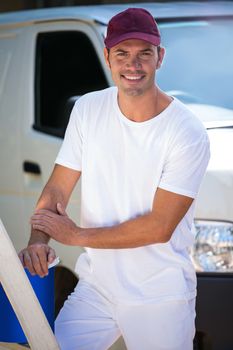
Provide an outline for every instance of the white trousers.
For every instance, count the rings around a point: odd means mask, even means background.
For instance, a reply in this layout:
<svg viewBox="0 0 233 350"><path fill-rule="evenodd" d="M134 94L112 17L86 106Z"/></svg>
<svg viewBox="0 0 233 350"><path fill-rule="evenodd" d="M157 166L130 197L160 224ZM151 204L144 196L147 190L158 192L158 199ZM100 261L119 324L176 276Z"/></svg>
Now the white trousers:
<svg viewBox="0 0 233 350"><path fill-rule="evenodd" d="M189 302L182 300L162 302L163 303L137 305L115 304L110 301L92 286L81 280L75 290L69 297L60 312L55 323L55 333L61 350L107 350L122 334L128 350L193 350L193 339L195 332L195 299Z"/></svg>

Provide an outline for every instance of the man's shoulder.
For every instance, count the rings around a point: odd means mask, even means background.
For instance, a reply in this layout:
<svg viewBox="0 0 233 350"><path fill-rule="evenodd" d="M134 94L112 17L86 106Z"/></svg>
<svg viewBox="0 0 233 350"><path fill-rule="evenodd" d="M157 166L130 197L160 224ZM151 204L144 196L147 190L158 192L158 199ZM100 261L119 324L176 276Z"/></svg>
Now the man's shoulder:
<svg viewBox="0 0 233 350"><path fill-rule="evenodd" d="M104 116L108 115L109 107L113 105L114 98L117 92L116 87L110 87L105 89L91 92L87 93L79 98L75 103L72 112L72 116L75 121L76 122L84 126L88 124L91 125L96 125L95 123L100 117L103 124Z"/></svg>
<svg viewBox="0 0 233 350"><path fill-rule="evenodd" d="M90 92L85 94L78 99L77 104L93 103L97 102L99 103L102 99L103 101L107 98L110 98L114 93L116 91L116 87L112 86L114 87L109 87L104 89Z"/></svg>
<svg viewBox="0 0 233 350"><path fill-rule="evenodd" d="M186 127L193 127L198 128L201 130L205 130L205 128L203 123L197 115L193 113L193 111L189 108L190 107L177 99L175 99L175 109L177 117L177 121L181 123L180 127L181 126Z"/></svg>
<svg viewBox="0 0 233 350"><path fill-rule="evenodd" d="M184 140L187 144L195 142L195 140L207 140L208 138L206 130L204 125L200 119L194 114L190 108L176 98L174 101L174 106L172 118L169 119L173 121L173 127L172 129L174 133L175 139L180 138Z"/></svg>

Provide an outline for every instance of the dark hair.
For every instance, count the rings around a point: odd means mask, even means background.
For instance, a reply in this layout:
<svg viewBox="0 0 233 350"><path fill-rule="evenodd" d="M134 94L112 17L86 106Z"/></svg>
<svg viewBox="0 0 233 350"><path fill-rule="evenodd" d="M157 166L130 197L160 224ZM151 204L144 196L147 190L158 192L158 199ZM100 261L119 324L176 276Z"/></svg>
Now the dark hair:
<svg viewBox="0 0 233 350"><path fill-rule="evenodd" d="M156 45L157 49L158 55L161 49L161 46L157 46ZM110 51L110 50L111 49L106 47L108 54L109 56Z"/></svg>

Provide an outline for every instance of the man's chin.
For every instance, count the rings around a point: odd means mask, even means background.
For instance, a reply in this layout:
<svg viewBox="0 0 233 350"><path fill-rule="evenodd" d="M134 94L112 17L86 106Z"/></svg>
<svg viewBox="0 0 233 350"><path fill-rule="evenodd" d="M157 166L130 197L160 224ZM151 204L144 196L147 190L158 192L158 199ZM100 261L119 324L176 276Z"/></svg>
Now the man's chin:
<svg viewBox="0 0 233 350"><path fill-rule="evenodd" d="M128 96L141 96L143 94L143 90L138 88L127 88L123 89L124 94Z"/></svg>

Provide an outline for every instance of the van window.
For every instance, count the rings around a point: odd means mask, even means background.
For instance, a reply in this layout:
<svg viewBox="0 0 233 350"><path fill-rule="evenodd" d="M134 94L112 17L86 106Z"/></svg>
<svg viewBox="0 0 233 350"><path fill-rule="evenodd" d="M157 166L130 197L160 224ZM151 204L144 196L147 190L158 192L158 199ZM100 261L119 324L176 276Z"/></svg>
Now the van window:
<svg viewBox="0 0 233 350"><path fill-rule="evenodd" d="M75 101L78 97L88 92L109 87L98 57L90 40L84 33L76 31L58 31L48 33L40 33L37 38L36 54L35 87L35 120L34 129L53 135L63 137L69 118L70 112Z"/></svg>

